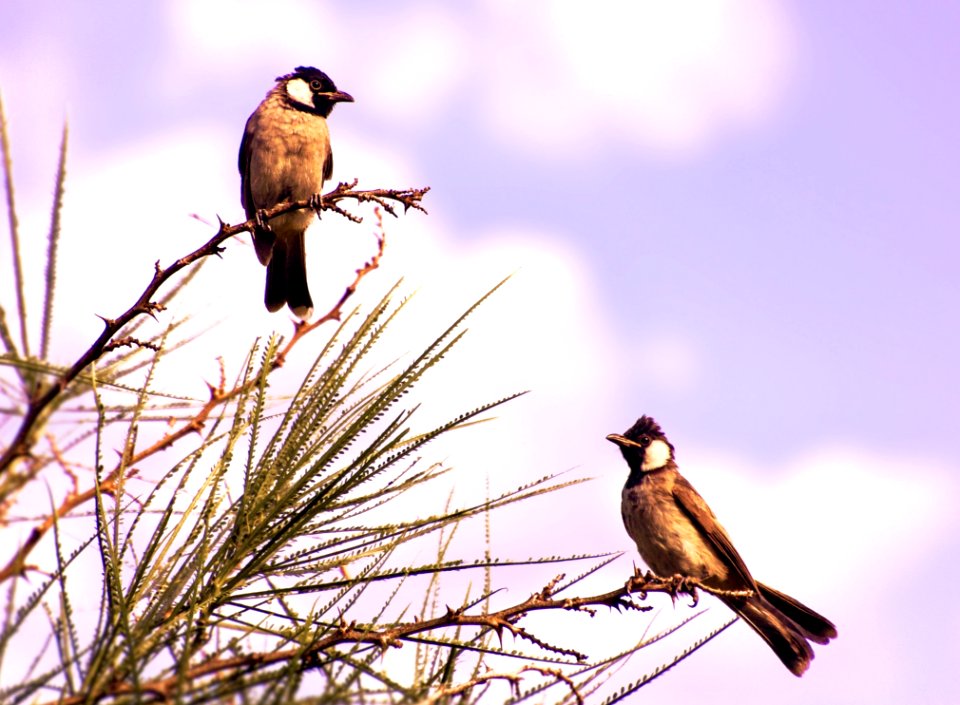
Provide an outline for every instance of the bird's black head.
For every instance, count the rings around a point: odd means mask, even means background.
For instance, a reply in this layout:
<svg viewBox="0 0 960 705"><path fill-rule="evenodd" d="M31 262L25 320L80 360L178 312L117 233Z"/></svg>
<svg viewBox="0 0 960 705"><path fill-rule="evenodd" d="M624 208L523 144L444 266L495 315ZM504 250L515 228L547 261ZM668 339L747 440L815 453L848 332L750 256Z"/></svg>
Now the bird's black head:
<svg viewBox="0 0 960 705"><path fill-rule="evenodd" d="M327 118L337 102L353 102L353 97L347 93L338 90L332 80L323 72L313 67L305 66L299 66L292 73L281 76L275 79L284 86L287 98L291 105L297 109L315 113Z"/></svg>
<svg viewBox="0 0 960 705"><path fill-rule="evenodd" d="M649 472L662 469L674 460L674 448L667 439L661 428L652 417L642 416L623 434L610 434L606 438L617 445L632 471L631 476L635 473Z"/></svg>

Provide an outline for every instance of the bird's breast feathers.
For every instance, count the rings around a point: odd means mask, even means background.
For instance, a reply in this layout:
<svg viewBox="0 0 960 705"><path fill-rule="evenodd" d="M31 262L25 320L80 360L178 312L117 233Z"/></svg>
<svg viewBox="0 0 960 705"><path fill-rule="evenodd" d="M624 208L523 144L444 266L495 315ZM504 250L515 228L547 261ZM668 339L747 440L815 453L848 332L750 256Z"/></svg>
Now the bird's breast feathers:
<svg viewBox="0 0 960 705"><path fill-rule="evenodd" d="M326 165L331 155L329 133L326 122L322 117L281 107L269 97L253 115L249 127L249 164L247 176L250 180L250 191L257 208L266 208L286 199L304 199L322 190Z"/></svg>
<svg viewBox="0 0 960 705"><path fill-rule="evenodd" d="M726 569L705 541L701 534L677 505L672 493L672 484L668 478L655 478L646 475L641 483L623 489L621 507L624 524L628 534L634 541L643 560L654 573L663 577L679 574L700 579L726 574Z"/></svg>

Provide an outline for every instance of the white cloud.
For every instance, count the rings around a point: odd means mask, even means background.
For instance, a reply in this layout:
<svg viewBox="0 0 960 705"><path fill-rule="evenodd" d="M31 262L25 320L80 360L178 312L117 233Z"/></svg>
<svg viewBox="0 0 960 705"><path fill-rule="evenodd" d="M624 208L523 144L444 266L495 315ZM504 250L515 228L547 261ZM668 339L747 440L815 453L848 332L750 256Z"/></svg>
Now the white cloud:
<svg viewBox="0 0 960 705"><path fill-rule="evenodd" d="M226 2L222 0L189 1L171 4L171 23L176 32L177 59L188 72L201 60L210 71L259 73L270 78L307 63L328 72L340 88L353 94L358 104L351 110L368 110L409 126L430 122L465 77L466 50L471 46L464 21L447 5L412 4L380 7L368 13L297 0L266 4L255 2ZM165 75L180 81L183 72L169 71ZM261 78L263 94L273 85L269 80Z"/></svg>
<svg viewBox="0 0 960 705"><path fill-rule="evenodd" d="M800 599L836 622L840 638L825 647L814 647L818 658L801 682L786 673L764 643L745 625L737 624L667 678L658 680L645 691L647 698L670 700L708 692L700 683L709 683L710 700L718 705L743 702L746 694L776 693L778 703L838 702L891 702L890 693L914 692L916 667L925 657L916 651L918 643L944 649L942 635L957 618L957 609L948 598L932 600L911 590L917 575L925 574L935 551L960 530L952 500L957 494L956 470L933 458L889 455L844 444L814 448L775 467L762 467L751 457L722 449L698 447L675 438L681 445L680 468L711 505L756 577ZM639 561L615 514L624 473L619 457L596 465L604 470L588 496L581 492L551 497L549 513L586 529L596 550L626 549L627 559L604 570L595 592L606 591L627 575L630 560ZM673 607L667 597L654 595L647 600L657 610L642 616L602 613L592 620L555 619L555 632L597 658L628 646L651 623L657 631L692 614L683 598ZM708 596L700 603L710 611L667 641L664 651L637 659L620 682L648 671L708 632L730 614ZM908 601L927 614L908 638L893 632L891 625Z"/></svg>
<svg viewBox="0 0 960 705"><path fill-rule="evenodd" d="M75 61L56 42L44 42L38 37L29 35L21 38L21 44L4 48L11 53L0 58L7 65L0 64L0 95L7 124L7 132L13 165L15 194L18 210L22 210L21 205L34 196L47 196L52 192L63 126L70 123L76 104L82 101L83 96L76 93L75 88L81 77ZM28 52L29 48L39 43L45 48L42 52ZM73 155L68 154L68 169ZM3 207L6 212L6 200L4 196ZM77 138L75 130L72 138L75 142ZM6 41L6 37L0 36L0 41ZM47 205L44 210L49 214Z"/></svg>
<svg viewBox="0 0 960 705"><path fill-rule="evenodd" d="M264 66L268 55L277 75L292 69L294 65L312 62L311 55L336 55L342 48L331 12L318 4L296 0L281 0L267 4L249 0L226 2L222 0L179 1L167 5L172 38L176 41L176 54L182 61L183 71L194 72L200 64L205 72L214 70L218 66L233 72L244 71L249 66ZM180 80L191 74L169 71L168 75Z"/></svg>
<svg viewBox="0 0 960 705"><path fill-rule="evenodd" d="M643 339L633 344L626 356L633 369L643 370L644 387L675 395L688 395L694 393L701 380L703 367L700 350L690 341L679 335L665 331L646 331Z"/></svg>
<svg viewBox="0 0 960 705"><path fill-rule="evenodd" d="M444 108L455 98L463 101L496 138L541 157L584 155L600 146L624 140L640 149L667 157L699 152L732 133L763 123L774 113L792 74L796 40L788 11L779 0L722 0L714 3L599 0L593 3L520 3L490 0L468 10L437 2L385 7L364 15L292 0L272 5L205 0L172 5L171 23L179 33L177 57L184 69L166 73L178 79L200 61L211 71L282 71L298 63L316 63L359 99L357 108L425 129L450 116Z"/></svg>
<svg viewBox="0 0 960 705"><path fill-rule="evenodd" d="M910 640L893 635L888 617L901 611L903 600L912 600L902 581L907 576L925 573L937 547L960 530L951 499L957 492L956 471L935 458L884 454L847 444L816 447L774 468L762 466L747 457L713 449L684 446L680 468L711 505L756 577L794 596L835 621L840 635L836 642L815 649L818 656L801 688L781 672L761 641L748 629L739 625L713 649L709 658L694 659L689 672L691 678L706 677L719 686L716 703L743 702L736 682L747 672L760 692L779 690L778 703L863 701L887 702L890 693L911 692L914 677L909 664L923 657L914 652L916 643L939 643L936 624L957 614L954 607L921 599L916 609L929 613ZM753 669L741 663L752 659L769 667Z"/></svg>
<svg viewBox="0 0 960 705"><path fill-rule="evenodd" d="M616 350L587 270L573 251L559 247L549 233L506 224L478 235L475 245L454 239L441 212L427 216L413 211L396 219L386 215L387 246L381 269L368 277L351 303L369 302L402 276L404 293L417 292L399 326L402 331L386 357L417 352L488 288L510 273L514 278L468 321L469 333L452 360L437 370L437 413L442 415L516 391L532 388L534 395L510 408L510 424L500 424L494 434L521 466L527 460L531 475L569 467L581 456L568 445L549 443L547 452L530 442L532 431L546 439L558 434L570 441L585 431L576 406L585 404L603 408ZM241 219L232 135L201 126L131 145L72 166L67 193L55 315L55 345L60 359L67 359L101 330L96 314L115 316L135 300L152 274L155 260L164 265L206 242L215 229L190 217L195 211L213 224L218 214L230 223ZM264 273L244 238L228 242L222 258L210 259L187 299L159 317L161 325L191 310L199 326L223 319L215 333L171 357L169 383L186 392L203 394L203 381L216 381L216 356L224 355L232 375L255 336L291 331L287 313L269 314L261 307ZM341 294L356 270L375 250L373 218L358 226L330 213L307 233L308 271L317 309L322 313ZM336 174L340 179L363 173L362 187L419 183L413 161L399 151L343 133L337 144L351 170ZM32 260L40 261L42 239L31 235ZM48 204L23 204L25 213L45 213ZM310 359L312 347L306 344L294 356L302 362ZM26 230L42 229L44 223L25 219ZM497 448L483 462L493 468ZM145 331L160 329L148 322Z"/></svg>
<svg viewBox="0 0 960 705"><path fill-rule="evenodd" d="M731 0L707 4L692 2L659 3L652 0L627 4L609 0L591 3L556 3L549 7L492 0L488 4L498 36L483 102L492 127L504 138L537 152L585 152L612 138L625 138L643 149L668 155L699 151L730 131L764 121L776 106L792 67L794 41L789 19L781 3L756 0Z"/></svg>
<svg viewBox="0 0 960 705"><path fill-rule="evenodd" d="M435 122L443 106L463 81L468 59L466 51L470 44L464 25L448 6L432 7L403 5L403 12L383 18L365 18L363 29L355 27L356 21L349 23L350 28L363 32L365 42L378 46L376 56L355 56L365 74L361 78L364 103L391 120L414 124Z"/></svg>
<svg viewBox="0 0 960 705"><path fill-rule="evenodd" d="M708 500L759 578L777 585L821 582L821 589L832 592L840 585L850 585L885 566L909 564L920 559L915 547L934 545L936 537L957 521L951 514L948 498L956 493L956 484L949 469L933 459L893 457L848 446L833 446L814 449L784 465L783 469L759 468L755 462L700 449L684 449L680 468ZM913 468L910 474L903 474L903 467Z"/></svg>

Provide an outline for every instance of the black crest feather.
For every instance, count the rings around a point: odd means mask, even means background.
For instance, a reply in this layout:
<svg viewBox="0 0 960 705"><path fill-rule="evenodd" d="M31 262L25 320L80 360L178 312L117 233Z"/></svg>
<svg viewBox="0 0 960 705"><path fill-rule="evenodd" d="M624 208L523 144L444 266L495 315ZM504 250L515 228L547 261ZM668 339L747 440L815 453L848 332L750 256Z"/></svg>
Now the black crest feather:
<svg viewBox="0 0 960 705"><path fill-rule="evenodd" d="M295 78L301 78L309 82L311 79L319 79L323 84L325 90L336 90L335 85L328 75L316 68L311 66L297 66L292 73L287 74L277 77L275 80L279 82L289 80Z"/></svg>
<svg viewBox="0 0 960 705"><path fill-rule="evenodd" d="M661 428L653 418L645 415L637 420L623 435L628 439L636 441L642 436L646 435L652 437L660 438L666 441L666 437Z"/></svg>

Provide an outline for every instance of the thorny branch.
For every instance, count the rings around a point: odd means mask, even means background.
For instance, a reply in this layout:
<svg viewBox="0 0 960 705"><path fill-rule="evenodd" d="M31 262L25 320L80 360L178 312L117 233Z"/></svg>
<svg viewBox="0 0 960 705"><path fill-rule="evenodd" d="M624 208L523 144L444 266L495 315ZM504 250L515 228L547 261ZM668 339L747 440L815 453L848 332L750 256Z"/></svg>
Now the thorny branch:
<svg viewBox="0 0 960 705"><path fill-rule="evenodd" d="M153 692L162 700L179 684L188 683L197 691L217 680L227 680L258 671L277 664L298 660L297 669L304 671L323 665L325 652L345 644L368 644L383 650L402 647L404 640L419 634L450 628L475 627L496 632L501 638L504 630L556 654L572 657L577 662L587 661L587 655L562 647L550 646L516 624L530 612L549 610L579 611L594 615L593 607L647 611L653 607L638 604L629 597L636 592L643 600L649 592L663 592L675 597L679 591L696 599L696 589L722 596L747 596L751 591L728 591L711 588L694 579L677 576L665 578L648 573L637 572L621 587L603 594L586 597L556 598L552 592L562 575L521 603L490 613L468 614L466 610L447 607L445 614L433 619L401 623L380 629L364 626L357 623L328 625L323 635L305 649L295 648L245 654L226 658L214 658L179 673L136 684L114 683L106 692L81 694L56 701L68 705L138 692ZM448 689L448 694L462 693L475 685L495 679L518 683L520 674L490 674L477 677L470 683ZM577 700L583 702L573 683L558 670L529 667L522 671L534 670L564 682L572 689Z"/></svg>
<svg viewBox="0 0 960 705"><path fill-rule="evenodd" d="M29 455L32 428L41 414L87 365L120 345L145 345L133 338L110 339L137 316L158 309L150 301L161 285L176 272L201 258L221 251L220 243L241 232L251 230L256 221L250 220L234 227L221 222L218 234L197 250L164 269L156 267L153 279L136 304L117 319L105 319L105 330L81 358L54 383L31 402L16 437L4 452L0 464L0 472L6 471L17 458ZM329 311L312 323L296 322L293 336L277 354L268 373L280 367L294 346L309 333L327 322L340 319L343 305L353 295L363 277L378 268L384 251L385 241L381 207L396 216L389 204L391 199L403 205L405 210L412 208L426 212L419 202L429 189L352 191L356 181L349 185L341 183L331 192L323 197L323 208L340 211L336 201L351 198L359 202L373 202L377 204L374 214L377 220L377 252L357 270L355 277ZM201 429L212 413L221 405L243 393L256 384L254 380L226 390L222 377L218 387L209 386L209 398L198 412L149 447L123 459L100 483L100 491L106 494L115 493L121 474L128 478L135 473L136 465L151 456L174 445L177 441ZM26 559L43 537L55 525L55 520L94 498L97 491L92 487L84 491L73 490L63 500L55 512L36 525L5 566L0 569L0 582L21 575L29 569ZM314 208L314 199L280 204L266 211L268 217L301 208Z"/></svg>
<svg viewBox="0 0 960 705"><path fill-rule="evenodd" d="M478 675L466 682L452 686L441 686L433 693L419 702L418 705L431 705L438 702L448 700L450 696L468 693L479 685L487 686L494 681L505 681L509 683L516 697L520 695L520 686L524 673L531 672L538 673L564 683L569 687L578 705L583 705L584 701L582 696L572 680L558 669L527 665L516 672L508 673L489 671Z"/></svg>
<svg viewBox="0 0 960 705"><path fill-rule="evenodd" d="M252 219L237 225L228 225L221 220L217 234L198 249L162 269L157 262L153 277L136 302L117 318L101 317L104 322L104 330L83 354L53 382L37 390L30 401L16 435L0 457L0 473L7 472L15 461L29 455L32 444L32 430L44 412L78 375L108 351L110 342L129 322L142 315L153 315L164 308L153 300L162 285L177 273L200 259L222 252L222 242L242 232L252 232L257 220ZM282 203L263 211L266 220L289 211L306 209L331 210L358 222L358 218L338 205L340 201L353 200L359 203L374 203L396 217L395 203L402 205L405 212L411 208L425 212L421 201L430 188L398 190L392 189L354 190L357 180L349 184L342 183L320 199L312 198ZM334 313L339 316L339 308L335 306Z"/></svg>

